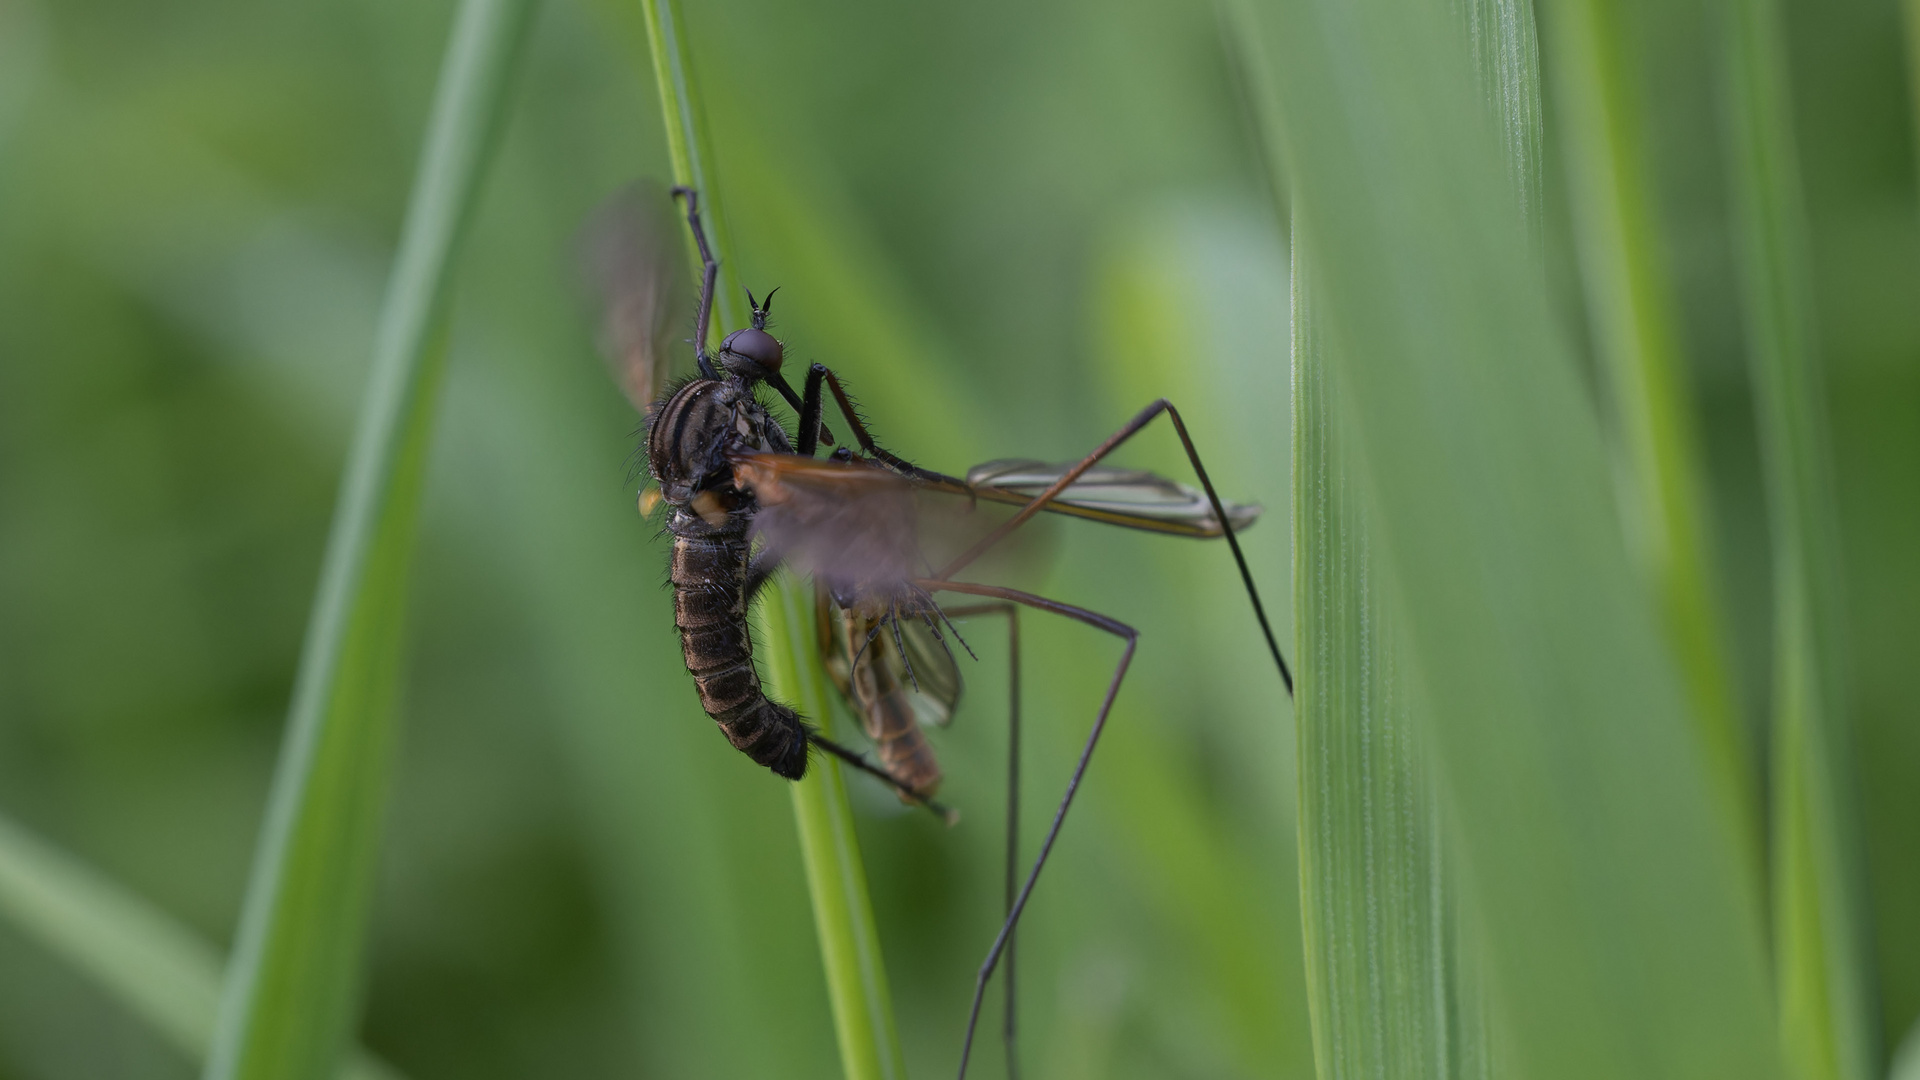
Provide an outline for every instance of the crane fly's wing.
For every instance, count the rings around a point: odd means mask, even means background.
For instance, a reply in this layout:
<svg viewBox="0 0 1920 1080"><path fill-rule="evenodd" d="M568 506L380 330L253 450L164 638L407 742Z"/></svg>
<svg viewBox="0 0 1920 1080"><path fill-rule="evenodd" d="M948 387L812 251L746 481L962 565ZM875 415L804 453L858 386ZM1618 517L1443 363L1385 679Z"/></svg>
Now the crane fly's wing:
<svg viewBox="0 0 1920 1080"><path fill-rule="evenodd" d="M889 628L866 616L845 613L832 599L824 585L816 587L816 622L820 655L833 682L856 716L869 711L854 688L854 655L859 654L859 664L881 664L886 672L869 684L902 688L919 723L944 726L951 720L964 686L960 670L948 643L926 621L939 618L938 614L902 612L899 618L900 643L905 645L905 664Z"/></svg>
<svg viewBox="0 0 1920 1080"><path fill-rule="evenodd" d="M1205 538L1223 535L1223 529L1204 492L1148 471L1096 466L1087 470L1044 508L1049 511L1150 531ZM1027 459L1002 459L976 466L966 474L966 485L976 497L1023 506L1067 474L1077 463L1049 464ZM1260 505L1222 501L1233 530L1243 531L1254 524L1264 509Z"/></svg>
<svg viewBox="0 0 1920 1080"><path fill-rule="evenodd" d="M665 188L653 182L635 182L609 198L589 219L581 240L581 262L599 301L601 316L600 346L613 377L637 410L646 415L668 380L687 365L678 362L692 350L684 340L692 309L691 279L673 203Z"/></svg>
<svg viewBox="0 0 1920 1080"><path fill-rule="evenodd" d="M905 671L896 677L914 690L910 696L920 722L945 727L951 720L963 690L963 682L953 647L956 643L945 639L935 623L941 616L934 614L927 618L903 619L900 625L907 663ZM890 650L889 657L897 654Z"/></svg>

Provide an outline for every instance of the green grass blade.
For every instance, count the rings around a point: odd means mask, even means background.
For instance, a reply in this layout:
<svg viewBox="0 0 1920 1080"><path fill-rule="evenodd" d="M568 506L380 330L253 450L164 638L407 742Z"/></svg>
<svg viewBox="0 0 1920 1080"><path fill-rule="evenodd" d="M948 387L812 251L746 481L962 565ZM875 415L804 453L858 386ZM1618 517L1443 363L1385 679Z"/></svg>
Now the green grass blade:
<svg viewBox="0 0 1920 1080"><path fill-rule="evenodd" d="M1575 238L1620 458L1620 499L1637 559L1656 590L1690 697L1691 714L1710 755L1726 813L1746 834L1756 880L1760 864L1756 761L1733 696L1694 418L1671 281L1665 271L1648 150L1650 139L1629 53L1622 9L1603 0L1556 0L1544 7L1561 120L1558 125L1573 209Z"/></svg>
<svg viewBox="0 0 1920 1080"><path fill-rule="evenodd" d="M851 813L838 762L817 754L806 777L792 786L793 801L844 1072L852 1080L905 1077L905 1060L895 1028L891 998ZM674 0L643 0L676 183L696 188L723 271L715 305L722 327L745 325L731 291L724 283L728 243L720 225L719 200L680 12ZM758 636L770 692L825 729L832 715L825 679L812 645L811 594L801 582L783 575L764 590Z"/></svg>
<svg viewBox="0 0 1920 1080"><path fill-rule="evenodd" d="M737 290L730 286L730 233L712 166L713 155L706 131L704 107L694 85L690 54L684 32L684 20L675 0L641 0L675 183L695 189L701 198L700 208L710 244L719 263L711 337L748 324ZM699 254L690 235L687 240L694 267L700 267Z"/></svg>
<svg viewBox="0 0 1920 1080"><path fill-rule="evenodd" d="M1461 1043L1449 1023L1458 991L1446 950L1452 918L1438 808L1400 667L1390 596L1380 582L1362 475L1341 416L1336 374L1314 311L1312 276L1297 247L1293 277L1295 525L1295 604L1300 642L1296 683L1301 877L1307 977L1319 1076L1328 1079L1352 1076L1443 1077L1462 1074L1450 1050Z"/></svg>
<svg viewBox="0 0 1920 1080"><path fill-rule="evenodd" d="M908 1075L894 1022L885 969L842 773L836 761L818 754L805 779L790 786L844 1070L848 1078L903 1080ZM804 646L811 638L813 615L811 591L790 580L779 583L759 607L761 640L767 647L769 683L777 695L814 720L824 734L833 738L828 683L818 661Z"/></svg>
<svg viewBox="0 0 1920 1080"><path fill-rule="evenodd" d="M197 1063L203 1062L212 1041L224 959L216 948L178 920L6 817L0 815L0 910L19 928L99 984L120 1003ZM356 1048L338 1073L342 1080L400 1080L399 1072Z"/></svg>
<svg viewBox="0 0 1920 1080"><path fill-rule="evenodd" d="M1311 283L1371 488L1380 551L1400 604L1411 711L1427 735L1460 856L1459 877L1475 914L1502 1040L1517 1075L1557 1077L1778 1077L1755 882L1741 837L1690 718L1685 684L1622 539L1601 433L1551 310L1522 217L1514 212L1507 162L1476 101L1466 49L1433 6L1411 0L1285 0L1272 6L1270 31L1305 255L1316 275Z"/></svg>
<svg viewBox="0 0 1920 1080"><path fill-rule="evenodd" d="M465 0L449 43L418 173L374 348L373 369L338 504L284 744L253 869L206 1074L212 1080L329 1076L353 1013L393 735L393 703L405 596L421 485L445 348L444 316L450 268L469 219L532 10L529 0Z"/></svg>
<svg viewBox="0 0 1920 1080"><path fill-rule="evenodd" d="M1361 462L1313 295L1315 274L1299 245L1294 249L1293 304L1296 601L1301 650L1298 695L1302 885L1315 1044L1321 1076L1478 1077L1491 1076L1494 1056L1472 927L1462 921L1459 892L1424 737L1414 716L1398 638L1400 617L1382 566ZM1471 45L1479 91L1497 122L1515 202L1535 238L1540 234L1539 79L1531 6L1496 0L1476 0L1454 7Z"/></svg>
<svg viewBox="0 0 1920 1080"><path fill-rule="evenodd" d="M1774 563L1775 673L1771 767L1774 952L1782 1037L1790 1059L1809 1080L1864 1080L1879 1073L1872 1031L1874 1014L1864 930L1864 883L1858 861L1845 687L1837 507L1826 422L1826 397L1815 349L1808 240L1793 133L1782 12L1770 0L1729 0L1725 7L1731 81L1725 98L1733 146L1731 166L1751 360L1769 502Z"/></svg>

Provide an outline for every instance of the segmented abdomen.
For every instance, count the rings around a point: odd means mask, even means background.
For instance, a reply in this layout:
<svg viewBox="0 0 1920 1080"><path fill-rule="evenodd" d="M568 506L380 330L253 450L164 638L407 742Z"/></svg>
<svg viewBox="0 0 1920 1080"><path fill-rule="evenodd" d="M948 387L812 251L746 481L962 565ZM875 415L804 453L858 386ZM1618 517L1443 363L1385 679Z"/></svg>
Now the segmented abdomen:
<svg viewBox="0 0 1920 1080"><path fill-rule="evenodd" d="M692 537L675 535L670 560L670 580L674 591L676 628L680 634L686 666L694 678L703 707L735 748L782 777L799 780L806 770L808 744L807 727L792 710L766 698L753 664L744 590L750 548L744 537Z"/></svg>
<svg viewBox="0 0 1920 1080"><path fill-rule="evenodd" d="M908 692L895 669L896 645L886 626L878 626L852 612L839 612L845 657L860 656L860 662L833 674L858 707L865 732L873 744L883 769L907 788L924 799L935 794L943 778L936 757L920 724Z"/></svg>

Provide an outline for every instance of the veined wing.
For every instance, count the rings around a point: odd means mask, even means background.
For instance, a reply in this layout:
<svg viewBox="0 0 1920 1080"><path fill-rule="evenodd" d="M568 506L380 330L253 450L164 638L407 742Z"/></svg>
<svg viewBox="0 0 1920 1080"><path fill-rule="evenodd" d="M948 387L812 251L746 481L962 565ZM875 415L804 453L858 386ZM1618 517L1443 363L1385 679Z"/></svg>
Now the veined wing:
<svg viewBox="0 0 1920 1080"><path fill-rule="evenodd" d="M965 686L951 645L916 612L902 612L899 622L900 637L896 643L892 628L858 614L845 612L832 600L825 588L816 588L816 619L820 652L830 677L856 714L867 707L857 695L853 658L857 653L861 667L874 663L884 669L869 687L898 687L904 692L918 723L944 726L950 722ZM929 611L924 613L938 620L939 614Z"/></svg>
<svg viewBox="0 0 1920 1080"><path fill-rule="evenodd" d="M691 365L680 363L691 350L684 346L692 310L691 281L679 224L672 213L673 203L666 190L656 183L637 182L612 195L591 217L582 235L581 255L587 277L599 297L601 316L600 347L610 371L634 407L645 415L672 376Z"/></svg>
<svg viewBox="0 0 1920 1080"><path fill-rule="evenodd" d="M783 454L755 453L731 457L735 483L754 492L758 505L752 527L770 555L825 585L839 598L857 597L883 606L906 592L909 580L926 573L927 560L920 551L916 483L881 467Z"/></svg>
<svg viewBox="0 0 1920 1080"><path fill-rule="evenodd" d="M1222 536L1223 530L1204 492L1148 471L1095 466L1081 475L1044 509L1051 511L1151 531L1203 538ZM979 498L1022 506L1068 473L1075 463L1050 464L1028 459L998 459L975 467L966 474L964 487ZM1258 504L1222 502L1234 531L1243 531L1254 524L1264 509Z"/></svg>
<svg viewBox="0 0 1920 1080"><path fill-rule="evenodd" d="M970 471L967 481L924 472L911 479L865 461L850 463L777 454L751 454L733 458L736 482L755 491L760 505L754 519L756 531L775 555L799 570L826 581L838 596L896 597L907 580L928 574L945 553L925 551L923 539L964 551L967 534L985 535L984 518L967 512L973 499L1020 507L1072 468L1026 461L993 462ZM1085 472L1047 510L1149 531L1203 538L1224 533L1204 493L1147 471L1097 467ZM1252 526L1262 509L1256 505L1226 503L1228 518L1237 531ZM919 496L928 492L962 496L938 508Z"/></svg>

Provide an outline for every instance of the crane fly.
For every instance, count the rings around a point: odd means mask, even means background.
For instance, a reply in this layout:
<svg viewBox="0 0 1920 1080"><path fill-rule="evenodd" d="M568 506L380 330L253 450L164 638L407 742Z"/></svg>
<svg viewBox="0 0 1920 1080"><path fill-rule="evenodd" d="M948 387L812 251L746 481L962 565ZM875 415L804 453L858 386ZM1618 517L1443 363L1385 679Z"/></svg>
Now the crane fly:
<svg viewBox="0 0 1920 1080"><path fill-rule="evenodd" d="M589 227L589 268L602 294L603 345L616 379L645 418L642 452L650 482L639 499L644 513L665 506L676 627L701 706L735 748L782 778L800 779L816 748L886 783L904 800L956 820L936 799L942 772L923 728L951 720L964 687L953 646L970 653L952 620L972 615L1004 616L1008 623L1010 701L1005 895L1002 925L977 974L958 1067L964 1080L987 986L1003 960L1008 969L1003 1032L1010 1076L1015 1068L1014 934L1089 765L1137 646L1135 629L1109 616L1025 591L956 577L1041 511L1169 535L1226 540L1282 682L1290 695L1293 684L1235 533L1255 523L1261 508L1220 499L1177 409L1165 399L1153 402L1079 461L1056 465L1018 458L988 462L957 478L915 465L878 445L836 372L815 362L797 394L781 373L785 346L767 330L773 294L750 300L751 325L728 332L716 353L706 348L718 269L704 233L696 191L674 188L702 263L694 309L693 372L674 379L670 339L687 299L664 192L648 200L636 187L613 199ZM1023 876L1018 865L1019 711L1019 622L1022 607L1063 616L1121 639L1123 649L1040 848ZM791 708L766 696L755 669L748 611L757 590L782 566L813 580L818 657L873 745L875 760L824 736ZM1175 430L1201 489L1154 474L1101 464L1109 453L1164 414ZM826 422L829 396L853 443L818 457L835 439ZM798 415L792 433L774 416L762 387L774 390ZM988 527L981 504L1018 508ZM969 598L943 608L939 593Z"/></svg>

